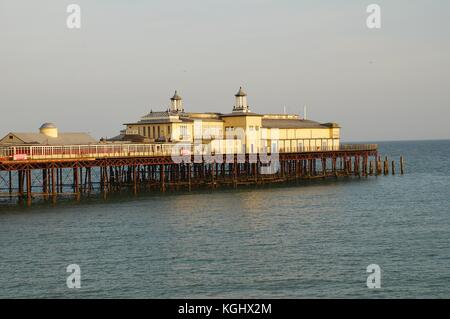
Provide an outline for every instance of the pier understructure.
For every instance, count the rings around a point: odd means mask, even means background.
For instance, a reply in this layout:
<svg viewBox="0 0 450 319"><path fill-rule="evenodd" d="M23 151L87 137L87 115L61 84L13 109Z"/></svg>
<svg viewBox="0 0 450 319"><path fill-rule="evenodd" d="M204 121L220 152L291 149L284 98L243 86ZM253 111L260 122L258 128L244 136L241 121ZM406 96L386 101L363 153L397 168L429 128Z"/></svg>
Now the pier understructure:
<svg viewBox="0 0 450 319"><path fill-rule="evenodd" d="M312 179L335 178L346 176L367 177L373 175L385 175L389 168L389 163L378 156L378 147L374 144L362 144L342 145L333 149L319 149L312 151L293 150L286 152L255 154L211 154L207 156L196 154L194 150L187 150L185 144L180 156L174 156L173 144L124 144L120 145L52 146L40 146L0 147L0 197L7 197L30 203L34 199L55 200L63 196L74 196L78 199L82 196L96 193L105 196L113 192L127 191L136 194L143 191L152 191L191 190L198 187L215 188L221 186L236 188L242 185L258 185Z"/></svg>

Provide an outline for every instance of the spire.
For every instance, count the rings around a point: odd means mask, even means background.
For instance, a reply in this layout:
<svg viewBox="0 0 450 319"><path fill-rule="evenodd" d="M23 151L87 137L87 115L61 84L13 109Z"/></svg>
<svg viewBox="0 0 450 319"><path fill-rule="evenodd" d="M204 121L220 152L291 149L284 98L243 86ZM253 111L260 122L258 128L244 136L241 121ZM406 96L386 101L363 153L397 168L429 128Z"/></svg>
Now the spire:
<svg viewBox="0 0 450 319"><path fill-rule="evenodd" d="M243 91L242 86L241 86L235 96L238 97L247 96L247 94Z"/></svg>
<svg viewBox="0 0 450 319"><path fill-rule="evenodd" d="M175 90L174 96L170 99L173 100L182 100L181 96L178 95L177 90Z"/></svg>

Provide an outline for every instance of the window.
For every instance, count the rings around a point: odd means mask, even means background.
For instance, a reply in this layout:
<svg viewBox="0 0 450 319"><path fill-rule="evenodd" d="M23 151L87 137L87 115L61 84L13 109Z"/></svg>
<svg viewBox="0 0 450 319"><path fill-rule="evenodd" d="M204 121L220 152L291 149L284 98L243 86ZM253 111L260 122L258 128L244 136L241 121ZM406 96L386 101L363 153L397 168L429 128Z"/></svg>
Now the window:
<svg viewBox="0 0 450 319"><path fill-rule="evenodd" d="M153 126L153 134L152 136L154 139L156 134L155 133L155 126Z"/></svg>
<svg viewBox="0 0 450 319"><path fill-rule="evenodd" d="M161 133L160 126L157 127L158 133L158 139L161 135Z"/></svg>
<svg viewBox="0 0 450 319"><path fill-rule="evenodd" d="M168 132L167 130L169 136L171 133L171 128L172 127L168 126Z"/></svg>
<svg viewBox="0 0 450 319"><path fill-rule="evenodd" d="M249 130L252 131L254 130L254 126L249 126Z"/></svg>
<svg viewBox="0 0 450 319"><path fill-rule="evenodd" d="M188 134L187 130L187 126L185 125L181 125L180 128L180 132L181 138L186 137Z"/></svg>

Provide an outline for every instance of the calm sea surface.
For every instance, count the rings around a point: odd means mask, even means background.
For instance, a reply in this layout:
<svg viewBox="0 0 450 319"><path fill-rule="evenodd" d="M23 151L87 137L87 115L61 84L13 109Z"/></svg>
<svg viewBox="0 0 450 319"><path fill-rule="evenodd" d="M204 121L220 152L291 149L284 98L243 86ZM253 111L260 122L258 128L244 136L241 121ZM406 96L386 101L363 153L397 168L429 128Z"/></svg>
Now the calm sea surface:
<svg viewBox="0 0 450 319"><path fill-rule="evenodd" d="M42 203L28 208L0 205L0 297L48 298L139 297L145 298L200 297L271 297L275 298L332 297L343 298L356 297L371 298L402 297L450 297L450 141L380 142L380 152L398 160L400 154L405 155L406 175L305 182L277 187L252 187L235 190L198 191L190 193L142 194L137 197L126 194L109 198L84 199L79 203L69 200L59 201L55 207ZM66 266L76 263L81 267L81 289L68 289L66 285ZM368 289L366 267L374 262L382 268L381 289Z"/></svg>

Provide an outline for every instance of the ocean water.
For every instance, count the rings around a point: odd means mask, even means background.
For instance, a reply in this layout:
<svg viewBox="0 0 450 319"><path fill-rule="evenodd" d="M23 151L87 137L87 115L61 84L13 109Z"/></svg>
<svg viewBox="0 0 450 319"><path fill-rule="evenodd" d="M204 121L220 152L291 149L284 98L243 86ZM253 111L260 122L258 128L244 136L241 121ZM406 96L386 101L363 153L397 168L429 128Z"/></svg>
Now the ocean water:
<svg viewBox="0 0 450 319"><path fill-rule="evenodd" d="M77 202L69 200L59 202L55 205L35 204L29 208L0 206L0 298L223 298L323 298L450 298L450 141L380 142L380 153L398 160L399 154L405 157L406 175L401 175L304 182L280 186L169 193L112 196L106 200L96 198ZM68 264L78 264L81 269L81 289L69 289L66 285ZM377 263L381 268L381 289L368 289L366 266Z"/></svg>

